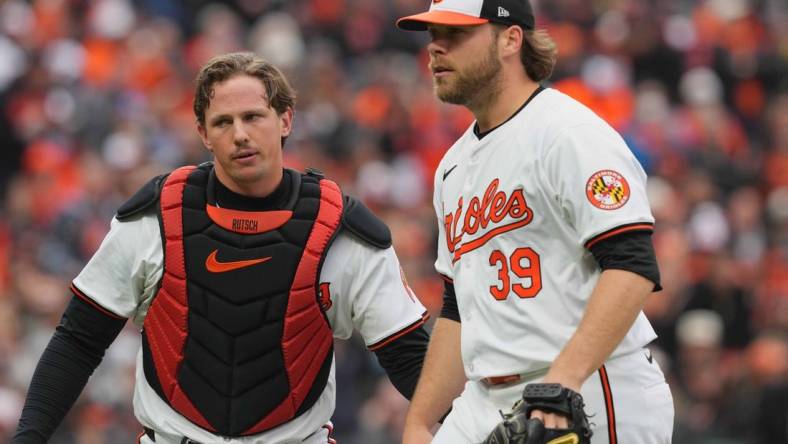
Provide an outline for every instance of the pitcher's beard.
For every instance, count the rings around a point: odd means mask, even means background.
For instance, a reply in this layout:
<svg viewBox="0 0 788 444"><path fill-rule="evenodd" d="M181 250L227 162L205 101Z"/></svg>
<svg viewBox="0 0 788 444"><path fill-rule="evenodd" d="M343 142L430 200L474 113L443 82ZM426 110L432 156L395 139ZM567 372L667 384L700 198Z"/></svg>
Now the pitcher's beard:
<svg viewBox="0 0 788 444"><path fill-rule="evenodd" d="M491 45L485 57L476 64L466 67L463 74L455 70L450 78L435 78L433 86L437 97L444 102L464 106L492 101L499 93L498 80L502 65L497 58L497 45Z"/></svg>

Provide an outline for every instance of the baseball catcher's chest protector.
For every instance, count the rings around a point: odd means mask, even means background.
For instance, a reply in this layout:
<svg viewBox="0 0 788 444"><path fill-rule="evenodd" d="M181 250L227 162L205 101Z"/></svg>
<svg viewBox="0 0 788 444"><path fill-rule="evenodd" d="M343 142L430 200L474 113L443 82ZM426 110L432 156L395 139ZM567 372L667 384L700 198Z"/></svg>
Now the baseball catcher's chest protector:
<svg viewBox="0 0 788 444"><path fill-rule="evenodd" d="M219 208L213 196L213 171L211 163L196 167L183 167L171 173L162 187L158 206L164 252L164 271L159 290L144 321L143 338L144 371L148 383L172 408L202 428L223 436L244 436L260 433L292 419L310 408L325 388L333 355L333 336L324 314L320 309L316 290L324 256L339 227L343 206L342 194L334 182L307 174L303 175L287 170L292 179L291 196L283 208L264 212L248 212Z"/></svg>

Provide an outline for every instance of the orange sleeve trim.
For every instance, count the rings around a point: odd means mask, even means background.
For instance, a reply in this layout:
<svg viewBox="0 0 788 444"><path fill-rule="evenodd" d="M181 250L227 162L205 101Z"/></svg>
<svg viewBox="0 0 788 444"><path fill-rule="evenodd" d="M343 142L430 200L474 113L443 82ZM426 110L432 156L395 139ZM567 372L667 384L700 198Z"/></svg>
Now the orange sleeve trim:
<svg viewBox="0 0 788 444"><path fill-rule="evenodd" d="M653 224L647 223L638 223L621 226L597 235L585 243L585 248L589 250L592 246L601 241L626 232L637 231L646 231L653 232Z"/></svg>
<svg viewBox="0 0 788 444"><path fill-rule="evenodd" d="M368 347L369 351L375 351L385 346L399 338L407 334L421 326L429 319L429 315L427 311L425 311L420 319L401 330Z"/></svg>
<svg viewBox="0 0 788 444"><path fill-rule="evenodd" d="M118 315L104 308L97 303L89 297L76 287L76 285L72 282L70 286L70 289L74 295L78 297L99 311L108 316L116 319L123 320L128 319Z"/></svg>

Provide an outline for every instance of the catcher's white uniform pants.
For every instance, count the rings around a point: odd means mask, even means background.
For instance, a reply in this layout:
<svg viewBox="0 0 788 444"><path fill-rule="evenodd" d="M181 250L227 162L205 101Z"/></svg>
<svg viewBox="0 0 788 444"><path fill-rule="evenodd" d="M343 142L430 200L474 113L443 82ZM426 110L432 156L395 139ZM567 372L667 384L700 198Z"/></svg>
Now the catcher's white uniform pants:
<svg viewBox="0 0 788 444"><path fill-rule="evenodd" d="M664 376L657 363L646 349L609 359L600 371L594 373L582 386L581 391L593 433L591 444L671 444L674 414L673 400ZM501 420L499 410L508 413L515 402L521 398L525 383L539 382L539 378L514 384L491 386L479 381L468 381L463 392L453 403L452 410L433 439L432 444L480 444Z"/></svg>

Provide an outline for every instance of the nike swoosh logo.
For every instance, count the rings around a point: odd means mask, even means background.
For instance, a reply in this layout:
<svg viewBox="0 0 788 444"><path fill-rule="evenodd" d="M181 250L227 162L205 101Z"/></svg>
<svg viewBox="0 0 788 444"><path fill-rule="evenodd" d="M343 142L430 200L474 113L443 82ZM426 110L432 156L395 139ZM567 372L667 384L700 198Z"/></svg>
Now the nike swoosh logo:
<svg viewBox="0 0 788 444"><path fill-rule="evenodd" d="M454 166L447 170L443 173L443 181L444 179L444 182L447 177L458 165L454 165Z"/></svg>
<svg viewBox="0 0 788 444"><path fill-rule="evenodd" d="M220 273L234 270L265 262L271 259L271 257L267 257L255 259L224 262L217 261L217 256L218 250L214 250L207 258L205 264L207 271L214 273Z"/></svg>
<svg viewBox="0 0 788 444"><path fill-rule="evenodd" d="M648 351L647 349L648 355L647 353L646 358L650 364L653 364L653 356L649 349Z"/></svg>

